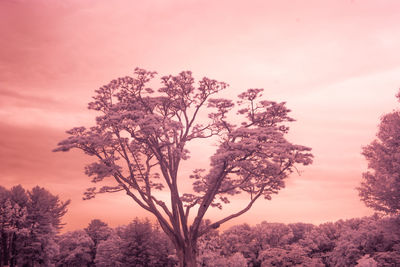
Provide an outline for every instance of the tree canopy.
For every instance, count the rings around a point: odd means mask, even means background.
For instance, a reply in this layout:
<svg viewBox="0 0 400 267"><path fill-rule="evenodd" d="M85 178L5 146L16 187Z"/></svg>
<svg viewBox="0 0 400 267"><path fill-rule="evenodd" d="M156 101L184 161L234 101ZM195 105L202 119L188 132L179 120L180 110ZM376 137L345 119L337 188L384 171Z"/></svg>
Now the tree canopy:
<svg viewBox="0 0 400 267"><path fill-rule="evenodd" d="M161 77L161 86L157 91L149 87L157 73L136 68L133 77L124 77L116 79L95 91L94 101L89 103L89 109L100 112L93 127L76 127L67 132L70 136L59 144L55 151L68 151L73 148L81 149L87 154L94 157L98 160L87 166L85 171L95 184L109 178L114 179L115 185L89 188L84 197L88 199L99 193L125 191L139 206L155 215L161 227L176 247L181 266L193 266L195 262L197 239L211 229L248 211L256 200L262 197L268 199L286 185L284 181L295 168L296 164L307 165L312 163L311 149L301 145L292 144L285 137L289 130L287 123L293 121L284 102L279 103L261 99L263 89L250 89L238 95L236 116L231 114L235 109L235 101L228 99L212 97L229 86L226 83L207 78L201 79L196 86L191 71L185 71L175 76L170 75ZM179 171L181 161L190 159L190 153L186 145L195 140L203 140L208 138L217 138L219 143L217 150L210 160L210 169L195 169L190 177L182 176ZM249 197L248 204L234 213L212 223L205 227L200 226L209 207L221 207L229 202L229 197L240 193L246 193ZM188 178L193 180L193 190L183 192L181 185ZM157 196L156 190L168 191L170 195L168 204ZM191 211L193 215L193 220L188 219Z"/></svg>
<svg viewBox="0 0 400 267"><path fill-rule="evenodd" d="M361 185L358 189L361 198L367 206L379 211L387 213L395 214L400 212L400 111L396 110L382 116L376 139L372 141L369 145L363 148L363 154L368 162L368 171L363 174L363 181ZM400 92L397 96L400 101Z"/></svg>

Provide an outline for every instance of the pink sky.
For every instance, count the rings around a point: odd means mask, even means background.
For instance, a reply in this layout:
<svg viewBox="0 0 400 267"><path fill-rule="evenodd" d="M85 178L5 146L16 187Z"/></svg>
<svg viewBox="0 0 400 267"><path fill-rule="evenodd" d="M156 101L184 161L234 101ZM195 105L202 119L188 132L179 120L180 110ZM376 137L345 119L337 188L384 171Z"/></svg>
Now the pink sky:
<svg viewBox="0 0 400 267"><path fill-rule="evenodd" d="M312 147L316 162L311 166L301 168L302 176L293 174L287 182L287 187L270 201L260 200L250 212L231 222L231 225L246 222L254 224L264 220L285 223L298 221L316 223L368 215L373 213L361 203L355 188L361 182L361 173L366 170L366 163L360 153L362 146L366 145L374 138L380 116L398 107L394 96L400 86L400 1L226 1L182 0L126 1L86 0L45 1L3 0L0 4L0 151L0 184L7 187L20 184L29 189L38 184L65 199L71 199L72 203L65 218L67 230L85 227L92 218L99 218L113 226L126 223L136 216L147 216L124 195L104 195L90 201L81 201L83 191L92 185L83 173L83 166L90 161L79 152L63 153L51 153L58 141L66 137L64 131L76 126L93 124L94 114L85 109L95 89L116 77L130 75L136 66L157 71L161 74L176 74L183 70L191 70L197 78L205 76L230 83L225 95L234 96L248 88L264 88L267 99L286 102L297 122L292 124L289 139L296 143ZM194 146L192 157L196 164L205 164L212 147ZM241 200L236 200L224 213L242 206ZM209 213L210 218L222 217L220 210L214 210Z"/></svg>

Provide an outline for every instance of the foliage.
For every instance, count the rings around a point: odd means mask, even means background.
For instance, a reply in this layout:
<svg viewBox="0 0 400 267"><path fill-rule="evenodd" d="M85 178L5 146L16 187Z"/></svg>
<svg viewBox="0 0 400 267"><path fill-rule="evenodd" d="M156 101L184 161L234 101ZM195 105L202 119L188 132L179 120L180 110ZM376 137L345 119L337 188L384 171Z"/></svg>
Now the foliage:
<svg viewBox="0 0 400 267"><path fill-rule="evenodd" d="M245 257L240 253L236 252L238 253L236 253L229 257L225 260L225 264L218 266L222 266L239 267L247 267L247 261Z"/></svg>
<svg viewBox="0 0 400 267"><path fill-rule="evenodd" d="M222 241L219 234L218 230L214 230L210 231L199 238L197 245L198 255L196 261L198 266L212 266L225 265L215 259L223 259L222 252ZM210 223L210 220L205 220L203 227L207 227Z"/></svg>
<svg viewBox="0 0 400 267"><path fill-rule="evenodd" d="M98 219L92 219L87 228L84 229L94 243L95 248L100 242L108 239L112 232L112 230L107 224L102 221Z"/></svg>
<svg viewBox="0 0 400 267"><path fill-rule="evenodd" d="M398 262L400 258L400 229L399 218L384 218L380 219L377 215L373 217L367 217L360 220L351 220L347 221L343 228L340 238L336 241L336 245L331 255L331 264L335 266L353 266L365 255L370 255L378 262L379 266L393 266L390 264ZM354 226L354 221L357 224Z"/></svg>
<svg viewBox="0 0 400 267"><path fill-rule="evenodd" d="M255 248L253 241L255 237L255 233L250 225L246 224L239 225L233 226L228 229L222 233L220 237L222 246L221 249L221 254L226 257L229 257L237 253L241 253L249 262L256 258L257 253L258 252L254 250Z"/></svg>
<svg viewBox="0 0 400 267"><path fill-rule="evenodd" d="M267 266L298 266L321 267L325 266L319 258L311 259L307 254L302 247L296 244L292 244L294 245L289 245L282 248L280 247L276 247L267 249L261 252L259 258L262 267Z"/></svg>
<svg viewBox="0 0 400 267"><path fill-rule="evenodd" d="M94 245L92 240L87 233L83 230L75 230L77 231L68 232L60 236L58 243L60 247L60 253L58 256L57 266L61 267L74 266L88 266L92 261L92 257L91 252Z"/></svg>
<svg viewBox="0 0 400 267"><path fill-rule="evenodd" d="M377 263L374 259L369 256L371 255L366 254L357 261L357 263L356 267L378 267Z"/></svg>
<svg viewBox="0 0 400 267"><path fill-rule="evenodd" d="M367 146L363 148L363 154L368 162L368 171L363 174L363 181L359 190L360 196L367 206L382 212L393 214L400 212L400 111L396 110L391 113L384 115L381 119L376 139ZM400 101L400 92L397 96Z"/></svg>
<svg viewBox="0 0 400 267"><path fill-rule="evenodd" d="M171 243L164 234L162 234L158 228L154 226L147 220L142 221L138 219L135 219L128 225L119 231L119 235L121 240L120 250L122 254L122 258L121 260L125 265L162 267L163 266L174 266L175 261L169 257L173 252L171 248Z"/></svg>
<svg viewBox="0 0 400 267"><path fill-rule="evenodd" d="M122 258L123 256L121 250L121 246L122 240L117 234L113 232L106 240L100 241L97 247L96 254L94 262L95 262L95 266L99 267L103 267L114 266L116 267L127 266L123 263Z"/></svg>
<svg viewBox="0 0 400 267"><path fill-rule="evenodd" d="M293 237L289 240L289 244L296 243L300 240L305 238L306 233L307 233L314 229L315 226L313 224L301 223L291 223L293 224L288 224L288 227L290 227L292 234L293 232Z"/></svg>
<svg viewBox="0 0 400 267"><path fill-rule="evenodd" d="M220 234L215 229L200 237L198 244L197 266L207 267L228 266L253 266L306 266L310 267L329 266L396 266L400 260L400 216L384 217L375 215L370 217L358 218L315 226L301 223L293 224L270 223L264 222L254 226L244 224L231 227ZM179 260L175 258L173 246L164 233L149 221L136 219L128 225L112 229L99 220L92 220L87 229L68 232L56 237L56 228L41 209L37 208L33 203L44 203L39 201L31 202L31 198L36 199L46 199L47 193L39 193L40 197L33 197L33 191L25 192L22 187L16 187L11 190L0 187L0 210L1 252L2 266L6 257L10 266L161 266L175 266ZM98 242L94 261L92 253L94 244L93 238L97 238ZM201 228L207 228L212 222L206 220ZM30 221L34 218L39 220L33 226ZM18 203L28 206L21 209Z"/></svg>
<svg viewBox="0 0 400 267"><path fill-rule="evenodd" d="M71 136L60 143L55 151L68 151L76 147L98 160L86 167L86 174L92 178L92 182L97 183L111 177L115 182L114 186L103 186L97 192L95 187L88 189L84 198L92 198L98 193L125 191L138 205L155 215L161 227L176 247L181 264L195 265L197 239L206 232L233 218L239 216L251 208L254 202L261 197L268 199L285 186L284 180L294 169L296 164L309 165L313 160L308 147L292 144L284 138L289 129L286 123L293 121L284 103L260 100L262 89L250 89L239 95L237 116L234 123L229 121L229 112L236 106L232 100L211 97L227 87L226 83L206 78L201 79L196 87L191 71L185 71L175 76L170 75L161 77L161 88L156 91L147 86L157 73L136 68L134 77L125 77L116 79L97 90L93 102L89 103L89 108L100 113L96 120L96 126L89 128L77 127L66 132ZM219 146L211 159L209 172L199 169L193 170L193 191L181 192L178 185L182 183L179 171L181 161L189 159L189 152L186 148L187 144L197 139L213 138L219 138ZM229 203L229 197L241 193L249 194L249 203L239 211L209 225L200 231L200 226L209 207L222 208L222 204ZM170 195L170 204L161 201L154 192L166 187ZM197 122L204 108L209 108L208 121ZM189 225L189 212L197 207L193 223Z"/></svg>
<svg viewBox="0 0 400 267"><path fill-rule="evenodd" d="M102 221L98 219L94 219L89 223L88 227L84 229L91 239L92 239L93 243L91 254L92 260L90 265L94 265L94 261L96 257L96 253L98 244L102 241L103 241L107 240L110 235L112 234L112 230L107 224Z"/></svg>
<svg viewBox="0 0 400 267"><path fill-rule="evenodd" d="M70 201L61 202L58 196L55 196L45 189L37 186L30 191L25 191L21 185L11 187L10 191L0 186L0 266L6 265L15 266L32 266L36 265L49 266L53 266L55 257L59 254L59 248L55 240L58 230L62 228L61 218L67 212L66 208Z"/></svg>

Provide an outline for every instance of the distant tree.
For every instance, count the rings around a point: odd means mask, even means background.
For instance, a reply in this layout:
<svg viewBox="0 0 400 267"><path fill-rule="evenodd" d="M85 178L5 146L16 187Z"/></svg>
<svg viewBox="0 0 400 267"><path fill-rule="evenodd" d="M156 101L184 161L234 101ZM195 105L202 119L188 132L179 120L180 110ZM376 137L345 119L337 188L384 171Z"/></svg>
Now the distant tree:
<svg viewBox="0 0 400 267"><path fill-rule="evenodd" d="M29 196L26 191L21 185L16 185L18 186L14 186L9 190L8 199L12 208L13 219L9 221L9 225L15 230L8 234L10 235L6 235L5 243L8 243L9 257L7 257L11 266L15 266L23 254L23 250L21 248L25 246L21 241L29 240L30 232L30 224L27 219L28 215ZM5 259L5 263L7 266L7 262ZM7 249L7 245L6 247L3 249ZM20 217L20 219L16 218Z"/></svg>
<svg viewBox="0 0 400 267"><path fill-rule="evenodd" d="M121 240L120 246L120 250L122 254L122 259L121 261L124 266L161 267L174 266L175 262L170 256L172 252L170 242L165 235L158 230L149 220L140 220L136 218L128 225L121 230L119 232Z"/></svg>
<svg viewBox="0 0 400 267"><path fill-rule="evenodd" d="M104 222L98 219L93 219L89 224L87 228L84 229L92 240L94 244L92 248L92 253L91 251L92 259L92 266L94 263L94 261L96 257L96 253L98 244L102 241L104 241L108 239L108 238L112 233L112 229Z"/></svg>
<svg viewBox="0 0 400 267"><path fill-rule="evenodd" d="M201 267L202 266L218 266L225 265L227 264L222 264L215 259L222 258L222 242L220 238L219 233L217 229L213 229L213 230L201 236L198 241L198 250L197 265ZM211 222L205 219L203 227L207 227Z"/></svg>
<svg viewBox="0 0 400 267"><path fill-rule="evenodd" d="M107 238L112 234L112 229L104 222L98 219L93 219L85 229L84 229L93 241L96 247L99 242L109 239Z"/></svg>
<svg viewBox="0 0 400 267"><path fill-rule="evenodd" d="M19 238L17 261L18 265L28 264L29 266L33 266L36 264L40 264L48 266L52 266L55 257L58 253L58 246L55 240L56 235L63 225L61 221L62 217L66 214L70 201L62 202L59 197L52 194L44 188L37 186L27 192L28 199L26 205L27 210L26 227L29 232L27 237L23 236Z"/></svg>
<svg viewBox="0 0 400 267"><path fill-rule="evenodd" d="M299 244L307 254L310 258L319 259L325 264L329 267L329 258L333 250L335 249L337 240L340 238L342 229L343 221L339 221L334 223L330 222L322 224L314 228L309 232L306 233L303 239L299 240Z"/></svg>
<svg viewBox="0 0 400 267"><path fill-rule="evenodd" d="M223 232L220 236L221 242L221 252L223 256L227 257L231 256L236 253L241 253L249 262L253 258L255 253L253 243L256 234L251 226L247 224L236 225L231 227Z"/></svg>
<svg viewBox="0 0 400 267"><path fill-rule="evenodd" d="M307 256L307 254L302 247L296 244L292 244L294 245L289 245L281 248L277 247L267 249L261 252L259 258L261 262L261 267L278 266L296 266L301 267L299 266L314 267L323 267L325 266L319 258L313 259Z"/></svg>
<svg viewBox="0 0 400 267"><path fill-rule="evenodd" d="M9 198L12 203L19 204L17 205L22 208L28 206L29 198L29 196L27 192L21 185L17 185L12 187L9 192Z"/></svg>
<svg viewBox="0 0 400 267"><path fill-rule="evenodd" d="M107 239L99 242L97 246L96 256L94 262L96 267L103 267L116 266L114 267L127 266L123 262L123 257L121 245L122 244L122 240L116 233L112 232Z"/></svg>
<svg viewBox="0 0 400 267"><path fill-rule="evenodd" d="M220 247L215 250L226 258L238 253L244 256L249 266L259 267L265 259L260 254L266 255L267 251L283 251L286 255L288 253L293 256L295 252L290 251L293 249L297 250L297 248L302 246L298 242L304 238L315 226L309 224L299 223L286 225L282 223L270 223L263 221L263 222L254 226L250 226L247 224L237 225L230 228L223 232L218 238ZM310 260L307 253L304 255L303 264L304 264ZM200 253L205 254L202 250ZM305 250L301 252L306 253Z"/></svg>
<svg viewBox="0 0 400 267"><path fill-rule="evenodd" d="M371 217L367 217L345 221L342 228L340 237L336 241L336 245L330 255L330 265L335 266L354 266L366 255L372 256L379 266L395 266L400 260L400 218L380 218L376 215Z"/></svg>
<svg viewBox="0 0 400 267"><path fill-rule="evenodd" d="M247 254L244 254L245 256L253 266L260 266L261 262L259 258L260 253L264 250L268 250L272 248L282 248L286 246L293 237L293 233L290 227L282 223L269 223L264 221L251 228L253 236L251 243L248 245L251 253Z"/></svg>
<svg viewBox="0 0 400 267"><path fill-rule="evenodd" d="M239 95L237 115L231 123L228 114L234 107L234 101L226 99L212 99L211 96L226 88L227 84L206 78L202 79L196 88L191 72L185 71L176 76L165 76L161 78L161 88L156 92L147 85L154 77L156 73L136 68L134 77L119 78L96 90L93 102L89 103L89 108L102 114L96 119L96 126L89 128L79 127L68 130L69 138L61 142L55 151L66 151L77 148L96 158L97 162L87 165L86 174L92 177L94 182L99 182L110 176L116 181L115 186L104 186L98 191L93 187L86 192L86 198L91 198L97 193L124 191L141 207L155 215L162 229L174 244L181 266L195 266L197 253L197 240L203 234L229 220L241 215L250 209L255 201L261 197L268 199L286 185L284 181L294 169L296 164L309 165L313 160L308 147L292 144L284 138L289 129L285 123L293 121L284 102L280 103L264 100L260 101L262 89L250 89ZM189 158L189 151L185 148L191 141L219 137L219 147L212 158L209 172L199 169L193 170L193 190L182 192L183 176L179 171L180 163ZM210 224L208 228L199 230L205 215L209 207L222 207L222 203L229 203L228 197L242 192L248 193L249 203L236 212ZM170 195L168 204L160 200L153 191L168 188ZM208 113L208 119L198 122L203 108L208 108L215 110ZM189 220L189 212L197 207L193 220Z"/></svg>
<svg viewBox="0 0 400 267"><path fill-rule="evenodd" d="M61 267L78 266L88 266L92 261L92 256L91 254L94 243L87 233L83 230L77 230L75 231L68 232L60 236L58 242L60 249L60 253L58 256L57 266Z"/></svg>
<svg viewBox="0 0 400 267"><path fill-rule="evenodd" d="M62 217L66 214L67 210L67 206L70 204L70 200L63 202L59 199L59 197L52 194L44 188L37 186L28 191L29 199L28 212L29 214L28 219L30 219L32 223L42 221L52 225L56 230L60 230L64 224L61 221Z"/></svg>
<svg viewBox="0 0 400 267"><path fill-rule="evenodd" d="M391 214L395 214L400 212L400 111L396 110L383 116L380 123L377 138L369 145L363 148L363 154L368 162L368 171L363 174L363 181L358 189L361 199L367 206L379 211ZM400 92L397 96L400 101Z"/></svg>
<svg viewBox="0 0 400 267"><path fill-rule="evenodd" d="M26 238L28 235L28 231L26 228L26 223L27 211L25 207L21 209L17 203L12 203L11 200L6 198L0 204L0 266L9 265L7 264L13 265L16 259L17 250L16 243L17 239L22 237Z"/></svg>
<svg viewBox="0 0 400 267"><path fill-rule="evenodd" d="M27 236L18 236L17 243L16 266L47 266L51 267L54 266L55 260L59 252L59 247L55 240L57 232L55 228L51 224L43 225L39 224L34 224L29 226L29 232Z"/></svg>
<svg viewBox="0 0 400 267"><path fill-rule="evenodd" d="M252 228L255 233L255 238L260 247L284 247L292 240L294 236L291 228L283 223L269 223L264 221Z"/></svg>
<svg viewBox="0 0 400 267"><path fill-rule="evenodd" d="M58 197L53 195L44 188L35 187L30 191L26 191L19 185L11 188L10 191L0 186L0 242L1 246L0 251L0 266L8 265L11 266L33 266L37 265L46 266L53 266L55 258L59 251L58 246L55 241L56 234L61 227L61 218L65 213L69 201L61 202Z"/></svg>
<svg viewBox="0 0 400 267"><path fill-rule="evenodd" d="M288 227L290 227L292 231L293 235L289 242L290 244L295 243L304 238L307 233L314 229L315 225L307 223L291 223L293 224L288 224Z"/></svg>

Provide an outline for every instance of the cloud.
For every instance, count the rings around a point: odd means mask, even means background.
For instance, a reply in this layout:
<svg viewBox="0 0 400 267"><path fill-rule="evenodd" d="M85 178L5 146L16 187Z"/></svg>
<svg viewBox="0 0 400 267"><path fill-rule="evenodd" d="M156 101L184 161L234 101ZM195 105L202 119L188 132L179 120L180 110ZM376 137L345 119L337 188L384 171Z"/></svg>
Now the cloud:
<svg viewBox="0 0 400 267"><path fill-rule="evenodd" d="M63 103L56 100L50 97L46 97L26 94L26 92L20 93L16 91L6 90L4 89L0 89L0 94L1 102L4 109L4 105L15 105L21 107L45 107L60 108L64 106Z"/></svg>
<svg viewBox="0 0 400 267"><path fill-rule="evenodd" d="M29 126L18 126L0 122L0 166L3 185L10 186L17 184L42 185L48 184L61 185L76 182L80 182L83 176L83 168L88 159L83 154L74 152L61 154L52 152L58 142L67 136L63 133L52 128Z"/></svg>

